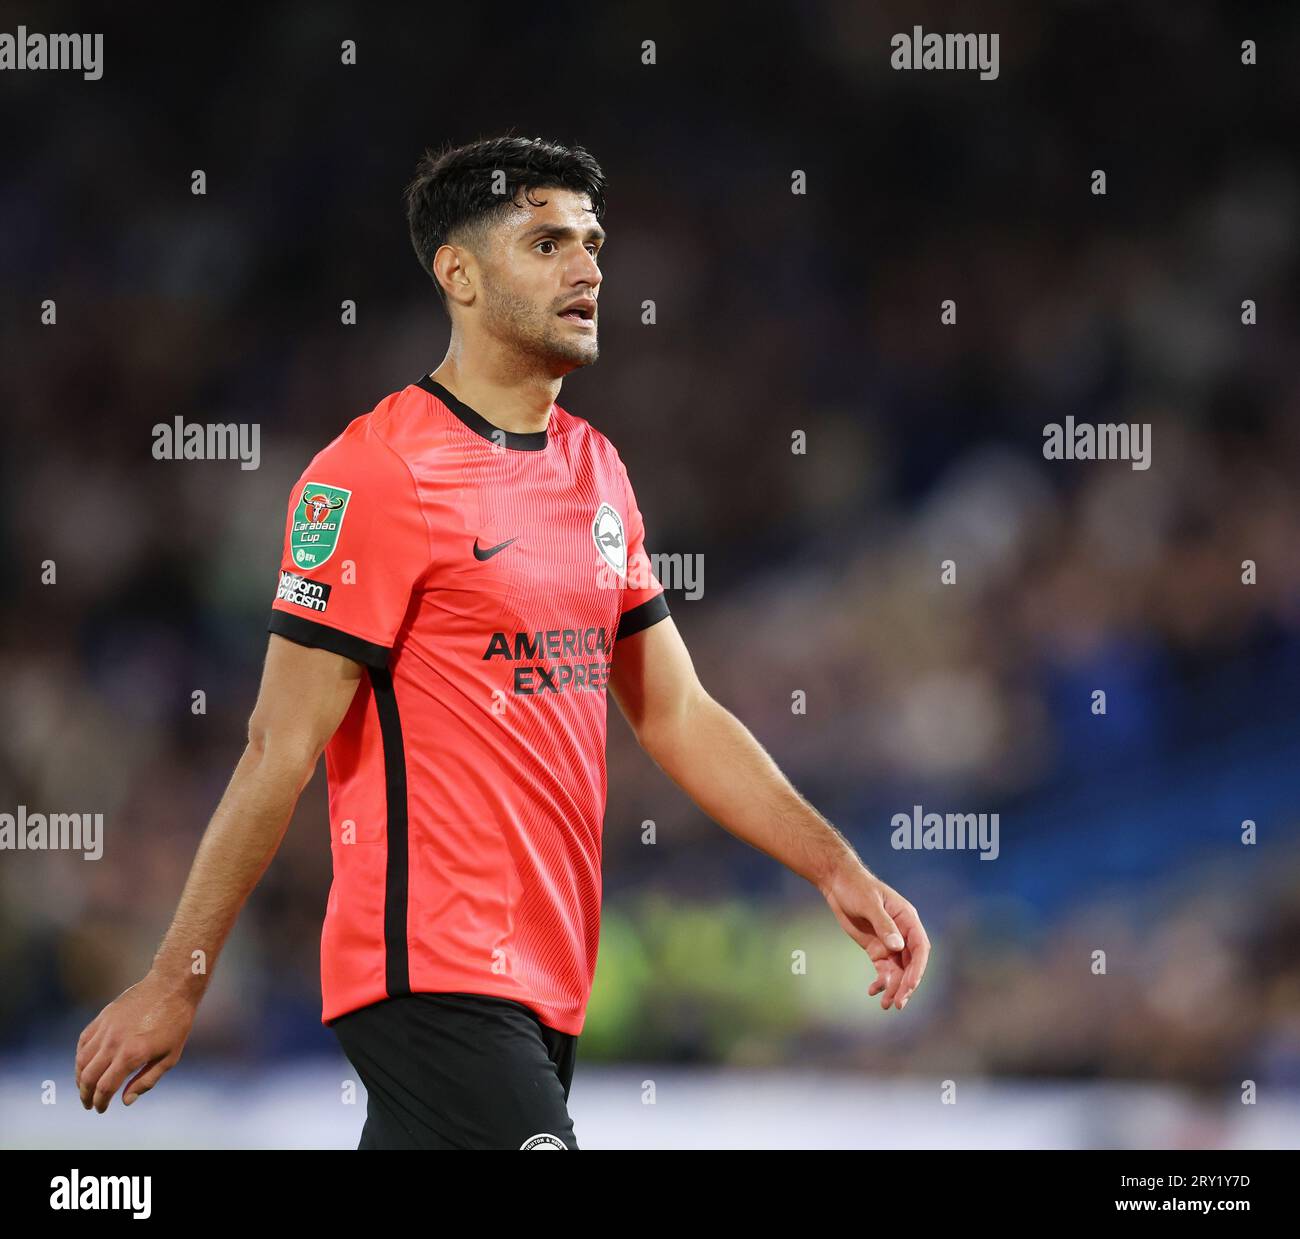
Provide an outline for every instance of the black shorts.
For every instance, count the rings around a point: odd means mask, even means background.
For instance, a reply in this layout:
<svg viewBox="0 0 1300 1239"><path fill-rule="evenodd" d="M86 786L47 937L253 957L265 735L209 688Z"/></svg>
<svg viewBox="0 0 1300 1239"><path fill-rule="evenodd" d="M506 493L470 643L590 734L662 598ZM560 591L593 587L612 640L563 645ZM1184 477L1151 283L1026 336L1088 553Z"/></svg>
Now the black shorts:
<svg viewBox="0 0 1300 1239"><path fill-rule="evenodd" d="M577 1037L548 1027L527 1006L509 999L464 993L415 993L387 999L336 1018L330 1025L368 1092L367 1114L358 1149L519 1149L531 1142L536 1148L577 1147L567 1103L576 1057Z"/></svg>

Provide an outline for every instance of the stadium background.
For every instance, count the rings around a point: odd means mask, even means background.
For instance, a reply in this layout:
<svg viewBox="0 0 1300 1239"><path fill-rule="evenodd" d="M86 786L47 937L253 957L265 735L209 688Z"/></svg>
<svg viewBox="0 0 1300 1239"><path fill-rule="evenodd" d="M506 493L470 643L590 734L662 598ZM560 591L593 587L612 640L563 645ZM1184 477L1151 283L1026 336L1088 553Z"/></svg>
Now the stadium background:
<svg viewBox="0 0 1300 1239"><path fill-rule="evenodd" d="M349 420L442 360L447 324L407 242L400 195L422 147L512 131L587 145L611 178L600 364L568 377L559 402L610 435L629 466L655 553L703 556L703 597L669 599L703 679L882 876L918 905L935 947L927 979L903 1016L864 996L871 970L813 890L703 818L638 749L611 703L603 947L572 1100L584 1144L1293 1146L1300 1143L1300 841L1296 788L1300 655L1297 103L1300 24L1284 5L1056 6L811 3L749 14L732 6L410 9L326 3L126 24L68 6L0 6L0 30L104 31L105 74L1 73L0 295L0 808L105 813L104 859L6 852L0 864L0 1144L355 1144L362 1113L337 1099L349 1070L319 1018L318 941L329 870L322 769L224 953L181 1064L138 1108L86 1115L71 1084L75 1040L85 1021L144 971L172 913L200 835L240 752L260 669L288 489L304 462ZM889 37L912 28L1000 33L1000 76L890 70ZM1066 418L1153 424L1152 467L1043 460L1042 427ZM891 850L890 817L912 809L1001 814L1001 856ZM152 459L152 426L174 420L260 425L261 467ZM1258 40L1258 66L1240 64L1241 39ZM942 559L958 562L956 586L938 584ZM1089 192L1092 169L1107 170L1107 196Z"/></svg>

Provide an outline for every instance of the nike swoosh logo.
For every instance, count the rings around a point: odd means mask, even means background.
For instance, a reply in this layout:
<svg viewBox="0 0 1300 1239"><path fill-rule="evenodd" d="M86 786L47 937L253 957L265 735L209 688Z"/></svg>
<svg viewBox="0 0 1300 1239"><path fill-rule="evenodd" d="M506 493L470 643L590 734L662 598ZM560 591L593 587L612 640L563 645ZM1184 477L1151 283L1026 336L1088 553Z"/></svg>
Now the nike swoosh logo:
<svg viewBox="0 0 1300 1239"><path fill-rule="evenodd" d="M484 561L489 559L504 549L516 540L517 536L490 548L481 548L478 544L477 537L475 540L473 549L476 560Z"/></svg>

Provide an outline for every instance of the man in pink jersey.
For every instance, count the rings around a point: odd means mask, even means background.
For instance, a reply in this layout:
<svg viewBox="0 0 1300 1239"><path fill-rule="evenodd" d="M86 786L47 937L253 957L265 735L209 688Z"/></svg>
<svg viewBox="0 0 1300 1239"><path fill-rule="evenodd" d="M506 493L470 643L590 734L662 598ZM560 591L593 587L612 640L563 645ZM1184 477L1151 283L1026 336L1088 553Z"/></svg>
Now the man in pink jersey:
<svg viewBox="0 0 1300 1239"><path fill-rule="evenodd" d="M406 196L412 243L453 324L443 364L355 419L311 460L290 491L267 658L247 748L202 842L172 926L147 977L108 1006L83 1032L76 1057L82 1103L101 1112L122 1083L127 1105L177 1062L214 963L245 899L270 861L322 750L326 758L334 877L321 938L323 1017L367 1086L368 1110L359 1148L577 1148L566 1099L598 957L607 690L614 696L643 748L715 821L818 886L844 930L870 954L883 1007L902 1009L925 971L930 945L914 907L865 868L843 837L798 794L747 730L700 686L644 547L644 525L626 469L606 436L556 403L564 375L596 360L605 179L585 150L509 136L424 156ZM209 965L194 976L195 950Z"/></svg>

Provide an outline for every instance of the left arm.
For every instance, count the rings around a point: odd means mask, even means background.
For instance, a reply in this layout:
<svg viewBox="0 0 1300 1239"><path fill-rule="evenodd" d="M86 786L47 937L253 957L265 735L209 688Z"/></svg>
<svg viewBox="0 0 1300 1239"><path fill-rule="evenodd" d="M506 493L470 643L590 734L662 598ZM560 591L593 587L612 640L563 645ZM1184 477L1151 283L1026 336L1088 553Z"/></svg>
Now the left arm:
<svg viewBox="0 0 1300 1239"><path fill-rule="evenodd" d="M769 855L817 887L847 933L867 951L878 972L868 994L884 993L882 1007L902 1008L921 980L929 956L929 942L914 907L867 869L842 834L795 789L747 728L705 691L670 616L618 641L608 685L642 748L706 813L732 834Z"/></svg>

